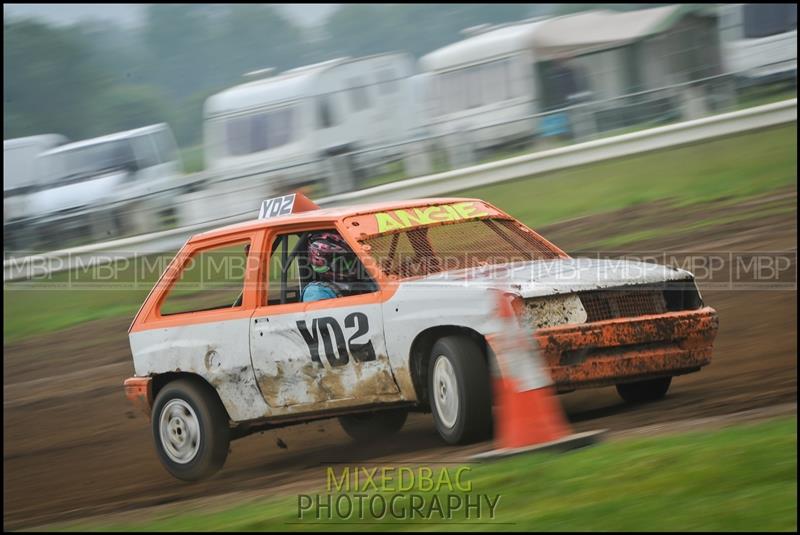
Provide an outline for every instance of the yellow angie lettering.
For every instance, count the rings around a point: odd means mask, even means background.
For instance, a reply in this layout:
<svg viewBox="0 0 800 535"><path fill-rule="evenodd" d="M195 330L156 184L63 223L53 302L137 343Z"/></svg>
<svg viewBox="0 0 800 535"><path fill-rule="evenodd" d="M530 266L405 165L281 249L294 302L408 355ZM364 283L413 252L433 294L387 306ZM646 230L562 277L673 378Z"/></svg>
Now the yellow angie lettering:
<svg viewBox="0 0 800 535"><path fill-rule="evenodd" d="M376 219L377 223L379 232L384 232L392 230L400 229L405 228L403 224L395 219L388 213L376 213Z"/></svg>
<svg viewBox="0 0 800 535"><path fill-rule="evenodd" d="M384 232L445 221L454 221L488 215L488 212L482 211L479 204L475 202L462 202L449 205L432 206L420 208L395 210L390 212L383 212L375 214L378 232Z"/></svg>

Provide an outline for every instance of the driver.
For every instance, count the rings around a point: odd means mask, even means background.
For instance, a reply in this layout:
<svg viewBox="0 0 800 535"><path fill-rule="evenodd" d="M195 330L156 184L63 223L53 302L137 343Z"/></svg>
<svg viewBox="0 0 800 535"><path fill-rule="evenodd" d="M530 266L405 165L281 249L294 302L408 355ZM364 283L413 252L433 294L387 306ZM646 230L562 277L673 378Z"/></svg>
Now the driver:
<svg viewBox="0 0 800 535"><path fill-rule="evenodd" d="M355 254L340 235L332 232L323 232L309 236L308 259L312 274L312 281L303 289L301 302L309 302L345 296L350 294L357 279L359 263Z"/></svg>

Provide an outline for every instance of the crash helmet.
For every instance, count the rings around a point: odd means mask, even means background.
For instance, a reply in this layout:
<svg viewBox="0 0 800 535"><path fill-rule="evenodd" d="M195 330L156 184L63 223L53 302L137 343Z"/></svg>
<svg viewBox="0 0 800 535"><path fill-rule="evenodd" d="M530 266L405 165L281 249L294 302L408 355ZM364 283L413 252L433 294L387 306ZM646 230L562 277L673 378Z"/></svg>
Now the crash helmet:
<svg viewBox="0 0 800 535"><path fill-rule="evenodd" d="M339 282L351 282L356 280L359 263L355 254L340 235L330 232L323 232L309 236L308 255L310 267L318 279Z"/></svg>

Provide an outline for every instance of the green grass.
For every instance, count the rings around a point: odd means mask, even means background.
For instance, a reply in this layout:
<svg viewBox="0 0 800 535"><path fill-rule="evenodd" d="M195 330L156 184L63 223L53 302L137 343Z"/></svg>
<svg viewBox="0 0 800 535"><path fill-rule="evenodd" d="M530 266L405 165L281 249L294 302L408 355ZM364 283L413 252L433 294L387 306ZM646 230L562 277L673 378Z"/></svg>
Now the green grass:
<svg viewBox="0 0 800 535"><path fill-rule="evenodd" d="M21 282L4 284L4 343L10 342L82 323L86 321L110 317L131 316L136 312L163 270L175 252L167 254L140 258L136 261L121 261L116 264L56 273L45 278Z"/></svg>
<svg viewBox="0 0 800 535"><path fill-rule="evenodd" d="M795 183L797 170L796 125L792 124L737 136L601 162L594 164L460 192L456 195L486 199L533 227L571 218L612 211L643 203L668 200L680 206L722 199L743 199Z"/></svg>
<svg viewBox="0 0 800 535"><path fill-rule="evenodd" d="M797 170L796 141L796 125L792 124L712 141L633 156L462 192L461 195L486 199L532 226L536 227L575 217L612 211L638 204L669 199L677 206L722 199L730 203L795 183ZM97 289L72 285L72 289L53 288L76 274L59 273L43 283L4 283L4 343L78 324L87 320L133 314L137 310L159 273L152 270L135 286L118 289ZM643 233L616 238L610 235L610 244L618 245L636 239L654 237L652 230L644 229ZM124 283L133 279L133 268L122 270L116 282ZM80 280L86 280L87 274L83 274Z"/></svg>
<svg viewBox="0 0 800 535"><path fill-rule="evenodd" d="M462 477L462 483L470 484L473 501L477 495L500 496L493 518L467 519L463 512L455 512L449 521L442 521L439 515L416 521L374 517L367 511L361 522L356 515L316 520L312 513L306 513L305 520L322 524L304 524L298 518L298 495L272 498L213 508L172 509L159 513L137 514L137 522L77 522L54 527L64 530L204 531L209 530L330 530L345 531L382 530L583 531L698 531L797 531L796 478L797 423L794 417L718 430L608 442L590 448L563 454L532 454L472 466ZM434 494L446 503L448 494L464 494L444 487L437 492L411 491L424 497L427 512ZM408 493L380 490L387 500L398 494L408 500ZM328 494L324 486L304 494ZM325 480L325 467L320 467L320 482ZM450 467L452 481L457 467Z"/></svg>

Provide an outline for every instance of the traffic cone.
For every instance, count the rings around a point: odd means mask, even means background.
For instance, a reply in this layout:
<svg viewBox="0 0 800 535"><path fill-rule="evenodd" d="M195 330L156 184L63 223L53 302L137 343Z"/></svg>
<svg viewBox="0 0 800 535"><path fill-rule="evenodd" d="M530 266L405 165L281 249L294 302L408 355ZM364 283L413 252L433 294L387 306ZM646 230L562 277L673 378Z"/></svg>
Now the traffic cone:
<svg viewBox="0 0 800 535"><path fill-rule="evenodd" d="M495 356L493 387L495 410L495 450L474 456L479 459L502 457L537 450L568 450L594 444L606 430L573 434L561 406L556 397L552 381L539 355L531 329L520 324L512 302L515 297L498 291L497 300L497 313L501 327L499 332L487 336L487 342Z"/></svg>

